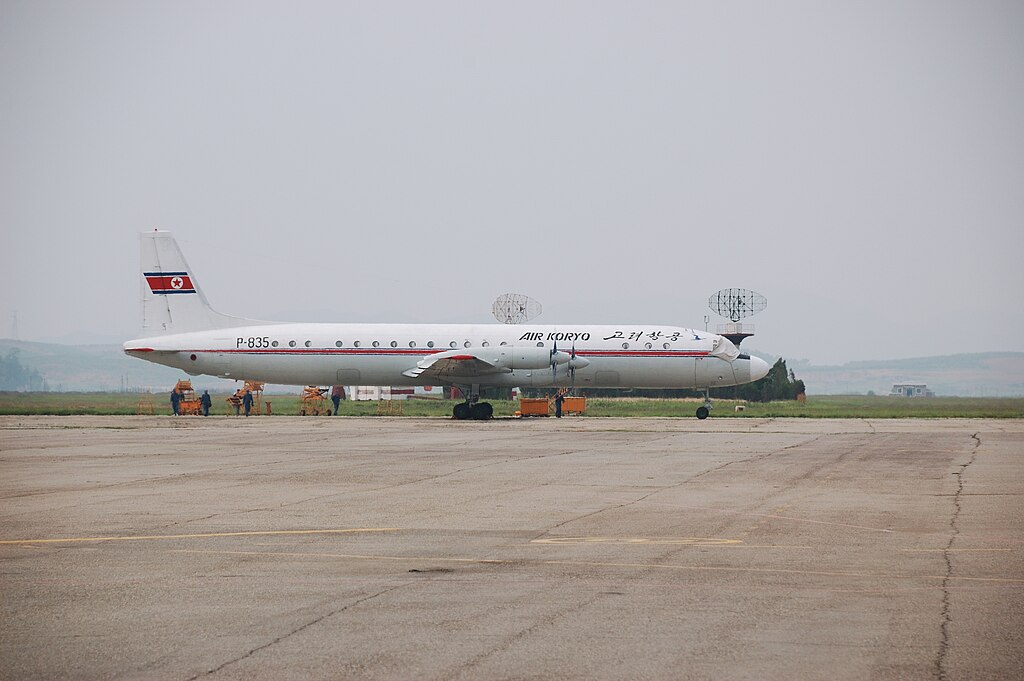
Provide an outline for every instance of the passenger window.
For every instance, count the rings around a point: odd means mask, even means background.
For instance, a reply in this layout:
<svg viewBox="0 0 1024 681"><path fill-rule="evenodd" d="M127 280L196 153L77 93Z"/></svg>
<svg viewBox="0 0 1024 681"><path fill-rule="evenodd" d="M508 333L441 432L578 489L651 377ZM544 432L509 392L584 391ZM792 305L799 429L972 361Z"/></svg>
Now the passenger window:
<svg viewBox="0 0 1024 681"><path fill-rule="evenodd" d="M335 343L336 347L340 348L343 346L343 342L339 340Z"/></svg>

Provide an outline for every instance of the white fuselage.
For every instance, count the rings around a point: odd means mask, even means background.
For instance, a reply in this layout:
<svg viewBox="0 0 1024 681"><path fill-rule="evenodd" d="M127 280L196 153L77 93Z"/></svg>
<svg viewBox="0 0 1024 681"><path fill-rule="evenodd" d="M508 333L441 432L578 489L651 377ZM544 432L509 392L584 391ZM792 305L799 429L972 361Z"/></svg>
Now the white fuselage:
<svg viewBox="0 0 1024 681"><path fill-rule="evenodd" d="M125 353L196 374L297 385L429 385L439 383L547 387L570 385L599 388L703 388L739 385L764 376L769 368L763 360L742 355L729 340L715 334L667 325L482 325L273 323L158 336L125 342ZM462 348L479 350L504 346L549 348L572 354L580 360L501 372L473 378L410 376L405 374L430 355Z"/></svg>

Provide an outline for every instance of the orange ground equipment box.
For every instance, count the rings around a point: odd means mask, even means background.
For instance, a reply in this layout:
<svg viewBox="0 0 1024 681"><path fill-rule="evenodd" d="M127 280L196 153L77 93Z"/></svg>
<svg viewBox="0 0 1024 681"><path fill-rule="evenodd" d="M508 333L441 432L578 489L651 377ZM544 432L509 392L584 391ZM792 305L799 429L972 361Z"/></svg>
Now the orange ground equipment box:
<svg viewBox="0 0 1024 681"><path fill-rule="evenodd" d="M548 416L548 402L547 398L520 398L520 415L524 417L531 416Z"/></svg>
<svg viewBox="0 0 1024 681"><path fill-rule="evenodd" d="M566 396L563 398L562 411L563 415L570 414L574 414L578 415L583 414L586 410L586 397L571 396Z"/></svg>

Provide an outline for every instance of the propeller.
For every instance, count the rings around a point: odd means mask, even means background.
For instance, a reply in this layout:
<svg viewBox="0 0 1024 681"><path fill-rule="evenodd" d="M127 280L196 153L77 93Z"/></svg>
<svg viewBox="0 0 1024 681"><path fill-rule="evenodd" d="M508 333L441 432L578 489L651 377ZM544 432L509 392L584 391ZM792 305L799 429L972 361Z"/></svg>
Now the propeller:
<svg viewBox="0 0 1024 681"><path fill-rule="evenodd" d="M570 360L568 364L568 368L570 377L570 392L574 394L576 366L576 357L575 342L573 342L570 354Z"/></svg>
<svg viewBox="0 0 1024 681"><path fill-rule="evenodd" d="M558 352L557 345L557 340L555 340L550 356L551 357L552 383L555 383L557 379L557 360L556 360Z"/></svg>
<svg viewBox="0 0 1024 681"><path fill-rule="evenodd" d="M572 359L569 353L558 350L556 340L550 353L550 361L552 372L552 384L557 381L558 364L566 364L570 363Z"/></svg>

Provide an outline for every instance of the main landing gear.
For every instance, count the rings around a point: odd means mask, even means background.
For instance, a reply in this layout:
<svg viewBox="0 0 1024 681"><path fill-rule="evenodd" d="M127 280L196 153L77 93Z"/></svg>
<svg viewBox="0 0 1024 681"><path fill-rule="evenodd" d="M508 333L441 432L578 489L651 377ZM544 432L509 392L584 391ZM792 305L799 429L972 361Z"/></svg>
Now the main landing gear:
<svg viewBox="0 0 1024 681"><path fill-rule="evenodd" d="M492 418L493 414L493 406L489 403L479 401L479 385L472 385L468 391L461 386L457 386L468 396L466 401L455 405L453 409L453 418L456 420L488 420Z"/></svg>
<svg viewBox="0 0 1024 681"><path fill-rule="evenodd" d="M453 418L457 420L466 420L470 419L477 420L487 420L492 418L493 412L492 404L485 402L478 402L474 403L466 402L456 404L453 410Z"/></svg>
<svg viewBox="0 0 1024 681"><path fill-rule="evenodd" d="M704 420L709 416L712 405L708 390L705 388L705 401L703 405L696 410L696 417L700 420Z"/></svg>

